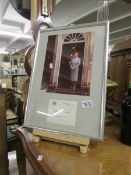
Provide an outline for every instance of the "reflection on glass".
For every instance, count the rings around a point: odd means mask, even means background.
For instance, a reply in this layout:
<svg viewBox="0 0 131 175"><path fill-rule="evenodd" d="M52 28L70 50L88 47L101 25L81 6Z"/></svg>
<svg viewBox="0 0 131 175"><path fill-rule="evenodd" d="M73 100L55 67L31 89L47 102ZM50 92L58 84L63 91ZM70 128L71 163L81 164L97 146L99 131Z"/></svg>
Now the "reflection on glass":
<svg viewBox="0 0 131 175"><path fill-rule="evenodd" d="M97 14L97 22L103 21L107 21L109 16L109 0L102 0L98 3Z"/></svg>

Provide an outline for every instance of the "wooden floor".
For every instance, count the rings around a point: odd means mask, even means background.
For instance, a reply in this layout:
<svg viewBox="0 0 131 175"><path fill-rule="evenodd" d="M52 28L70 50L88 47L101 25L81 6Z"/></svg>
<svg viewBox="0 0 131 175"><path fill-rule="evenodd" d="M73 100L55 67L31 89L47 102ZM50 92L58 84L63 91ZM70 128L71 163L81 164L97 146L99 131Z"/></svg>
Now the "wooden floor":
<svg viewBox="0 0 131 175"><path fill-rule="evenodd" d="M18 168L17 167L16 156L16 152L14 151L9 153L8 152L9 164L9 171L10 175L19 175ZM27 175L34 175L32 168L29 163L28 160L26 165L27 171Z"/></svg>

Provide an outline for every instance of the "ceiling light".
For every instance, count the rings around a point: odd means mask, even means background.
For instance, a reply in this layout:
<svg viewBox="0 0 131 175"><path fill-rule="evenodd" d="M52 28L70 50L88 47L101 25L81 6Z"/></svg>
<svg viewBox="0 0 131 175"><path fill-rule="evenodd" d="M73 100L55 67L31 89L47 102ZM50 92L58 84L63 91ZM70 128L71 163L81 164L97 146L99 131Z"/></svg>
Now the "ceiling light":
<svg viewBox="0 0 131 175"><path fill-rule="evenodd" d="M9 54L9 52L5 50L5 47L2 48L1 46L0 50L0 54Z"/></svg>
<svg viewBox="0 0 131 175"><path fill-rule="evenodd" d="M0 51L0 54L9 54L9 52L7 51Z"/></svg>
<svg viewBox="0 0 131 175"><path fill-rule="evenodd" d="M15 37L27 39L32 39L32 36L27 34L23 34L15 33L7 31L4 31L0 30L0 35L3 35Z"/></svg>

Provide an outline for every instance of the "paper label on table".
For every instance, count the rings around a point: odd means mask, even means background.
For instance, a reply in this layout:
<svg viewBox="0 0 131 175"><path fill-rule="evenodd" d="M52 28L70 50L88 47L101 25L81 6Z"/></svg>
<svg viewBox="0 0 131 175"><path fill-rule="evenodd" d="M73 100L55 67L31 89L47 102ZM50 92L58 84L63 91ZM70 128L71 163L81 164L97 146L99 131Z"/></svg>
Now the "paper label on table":
<svg viewBox="0 0 131 175"><path fill-rule="evenodd" d="M94 108L94 105L92 100L86 100L82 101L82 108Z"/></svg>
<svg viewBox="0 0 131 175"><path fill-rule="evenodd" d="M76 101L68 101L58 100L50 99L49 102L48 112L49 116L47 116L47 122L56 123L56 124L60 124L68 126L75 126L76 120L77 103Z"/></svg>
<svg viewBox="0 0 131 175"><path fill-rule="evenodd" d="M43 157L43 155L39 155L37 159L38 161L42 161Z"/></svg>
<svg viewBox="0 0 131 175"><path fill-rule="evenodd" d="M51 69L53 69L53 64L51 62L49 65L50 70Z"/></svg>

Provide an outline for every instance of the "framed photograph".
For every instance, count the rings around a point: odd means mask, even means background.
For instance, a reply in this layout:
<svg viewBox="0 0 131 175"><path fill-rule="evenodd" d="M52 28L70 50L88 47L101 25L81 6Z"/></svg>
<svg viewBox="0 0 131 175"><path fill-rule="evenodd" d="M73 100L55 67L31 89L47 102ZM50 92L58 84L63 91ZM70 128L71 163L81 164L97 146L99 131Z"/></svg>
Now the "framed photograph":
<svg viewBox="0 0 131 175"><path fill-rule="evenodd" d="M94 41L94 37L95 33L93 32L87 32L83 33L74 33L64 34L60 36L58 35L52 35L48 37L47 47L44 66L42 79L41 86L41 90L50 93L70 94L77 95L90 95L90 83L91 79L92 61L93 55ZM60 40L61 38L61 48L57 49L58 48L54 49L56 45L56 41L59 39Z"/></svg>
<svg viewBox="0 0 131 175"><path fill-rule="evenodd" d="M95 23L91 24L87 24L68 27L48 29L45 30L41 29L39 33L32 76L31 80L25 119L24 125L28 127L40 128L41 129L67 133L75 135L80 135L84 137L89 137L99 139L103 139L104 129L105 104L106 90L106 86L108 46L108 37L109 33L108 28L108 23Z"/></svg>

